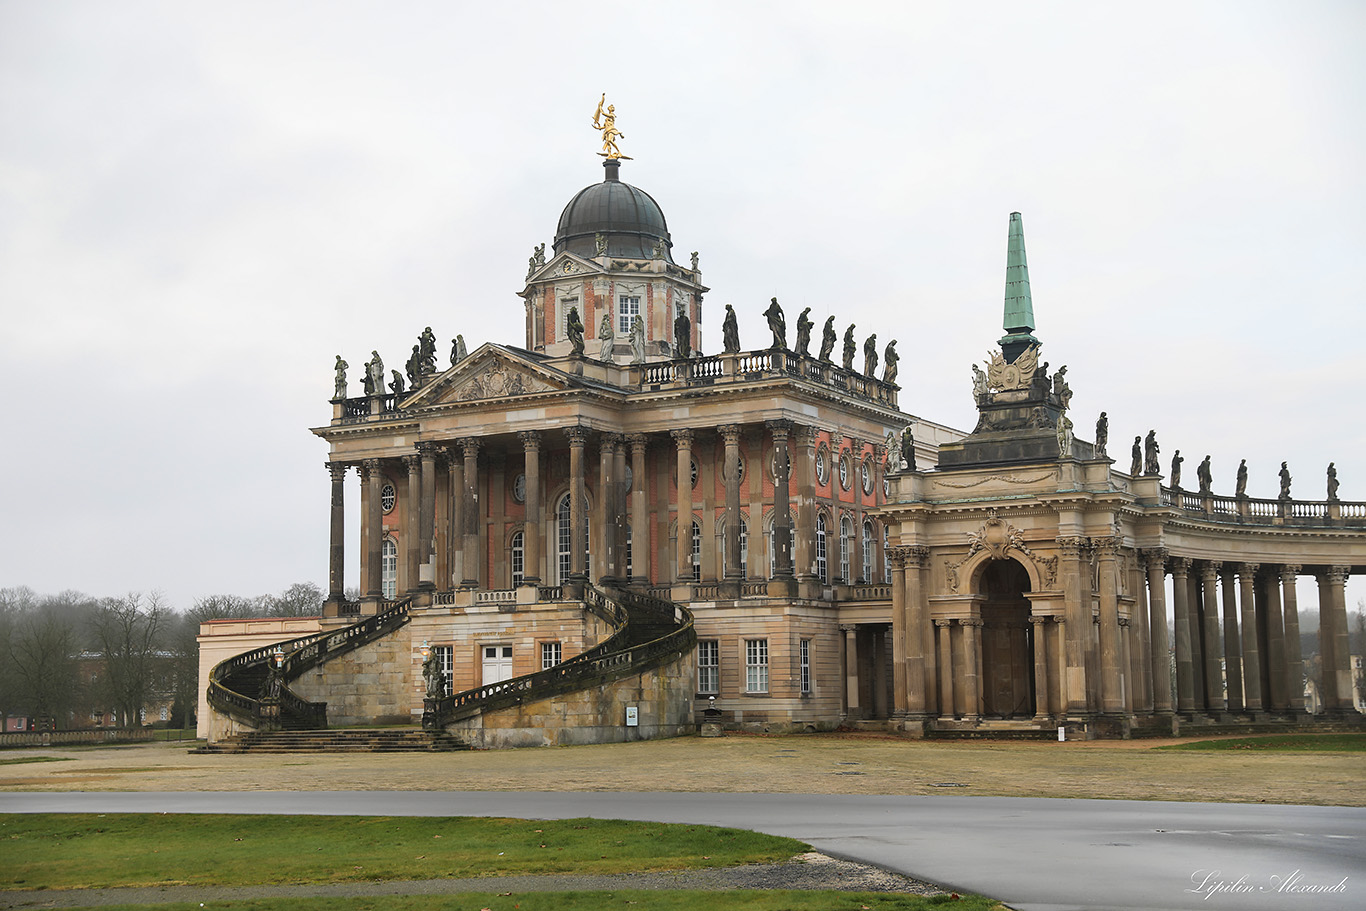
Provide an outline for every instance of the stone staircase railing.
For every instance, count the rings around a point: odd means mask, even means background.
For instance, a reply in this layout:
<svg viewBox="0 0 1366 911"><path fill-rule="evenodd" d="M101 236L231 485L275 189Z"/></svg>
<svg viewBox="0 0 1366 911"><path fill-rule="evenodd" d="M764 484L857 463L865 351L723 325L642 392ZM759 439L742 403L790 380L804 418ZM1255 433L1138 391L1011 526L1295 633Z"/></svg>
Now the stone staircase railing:
<svg viewBox="0 0 1366 911"><path fill-rule="evenodd" d="M314 634L259 648L222 661L211 670L206 696L210 708L258 730L272 730L281 728L310 729L326 727L326 704L305 701L290 690L287 684L308 670L386 635L408 622L411 598L393 604L382 612L339 630ZM284 650L283 662L277 673L272 671L277 647Z"/></svg>
<svg viewBox="0 0 1366 911"><path fill-rule="evenodd" d="M602 590L586 588L582 604L612 627L614 632L600 644L551 668L463 692L424 700L423 727L433 729L489 711L593 688L658 667L690 651L697 643L692 615L686 608L647 594L613 588Z"/></svg>

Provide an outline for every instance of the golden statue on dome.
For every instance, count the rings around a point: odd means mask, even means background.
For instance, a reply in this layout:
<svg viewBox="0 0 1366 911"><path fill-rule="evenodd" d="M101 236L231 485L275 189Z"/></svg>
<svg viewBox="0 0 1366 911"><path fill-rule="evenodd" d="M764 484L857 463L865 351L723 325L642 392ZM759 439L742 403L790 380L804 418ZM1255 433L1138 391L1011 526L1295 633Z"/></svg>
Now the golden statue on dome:
<svg viewBox="0 0 1366 911"><path fill-rule="evenodd" d="M624 134L615 128L615 116L614 105L607 105L604 111L605 93L603 93L595 112L591 126L602 133L603 148L599 155L612 160L620 159L633 160L628 156L622 155L616 143L617 138L624 138Z"/></svg>

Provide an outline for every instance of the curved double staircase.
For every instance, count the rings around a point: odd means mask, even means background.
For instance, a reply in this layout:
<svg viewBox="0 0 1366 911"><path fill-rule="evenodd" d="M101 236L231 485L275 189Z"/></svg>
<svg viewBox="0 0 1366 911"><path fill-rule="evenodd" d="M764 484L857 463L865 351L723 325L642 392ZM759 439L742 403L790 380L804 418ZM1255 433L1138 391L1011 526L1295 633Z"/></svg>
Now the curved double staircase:
<svg viewBox="0 0 1366 911"><path fill-rule="evenodd" d="M207 695L210 710L230 718L237 733L200 748L197 752L391 750L423 750L464 749L465 745L445 732L445 726L486 713L596 688L667 665L689 654L697 643L692 614L684 607L643 593L613 587L587 588L582 599L583 607L605 621L613 631L602 643L549 669L448 696L424 699L423 736L394 736L397 732L364 731L327 731L327 703L305 701L288 687L304 672L390 634L409 622L414 599L408 598L343 629L306 636L247 652L219 663L210 671ZM277 665L278 650L284 653Z"/></svg>

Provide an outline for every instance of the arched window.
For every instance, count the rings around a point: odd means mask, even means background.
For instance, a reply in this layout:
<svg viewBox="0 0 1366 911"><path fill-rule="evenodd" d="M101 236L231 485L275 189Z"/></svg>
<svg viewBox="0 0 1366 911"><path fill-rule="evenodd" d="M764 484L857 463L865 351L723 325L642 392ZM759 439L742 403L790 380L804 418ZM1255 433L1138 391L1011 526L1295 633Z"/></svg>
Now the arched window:
<svg viewBox="0 0 1366 911"><path fill-rule="evenodd" d="M695 520L691 526L691 547L692 581L700 581L701 577L701 532L699 524Z"/></svg>
<svg viewBox="0 0 1366 911"><path fill-rule="evenodd" d="M816 574L822 583L828 582L828 569L827 560L828 556L827 541L827 525L824 513L817 515L816 523L815 546Z"/></svg>
<svg viewBox="0 0 1366 911"><path fill-rule="evenodd" d="M396 596L397 570L397 547L395 541L391 538L383 538L381 553L381 596L387 600L393 600Z"/></svg>
<svg viewBox="0 0 1366 911"><path fill-rule="evenodd" d="M866 583L871 583L873 579L874 551L874 531L871 521L864 521L862 533L862 571L861 580Z"/></svg>
<svg viewBox="0 0 1366 911"><path fill-rule="evenodd" d="M524 532L518 531L512 536L510 549L511 585L515 587L522 585L524 577Z"/></svg>
<svg viewBox="0 0 1366 911"><path fill-rule="evenodd" d="M849 518L845 516L840 519L840 577L847 585L851 580L851 570L852 524Z"/></svg>
<svg viewBox="0 0 1366 911"><path fill-rule="evenodd" d="M571 504L570 496L566 494L561 500L556 512L556 584L564 584L568 579L571 572L572 560L571 538L572 534Z"/></svg>

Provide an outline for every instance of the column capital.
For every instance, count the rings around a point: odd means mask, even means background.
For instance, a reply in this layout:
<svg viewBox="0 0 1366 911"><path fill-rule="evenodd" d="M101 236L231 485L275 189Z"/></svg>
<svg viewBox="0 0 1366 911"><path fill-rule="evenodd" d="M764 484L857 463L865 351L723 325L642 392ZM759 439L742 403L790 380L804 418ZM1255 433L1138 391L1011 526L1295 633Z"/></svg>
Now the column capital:
<svg viewBox="0 0 1366 911"><path fill-rule="evenodd" d="M465 459L476 458L483 444L481 439L477 437L464 437L455 442L462 448Z"/></svg>
<svg viewBox="0 0 1366 911"><path fill-rule="evenodd" d="M780 440L785 442L793 425L790 420L782 419L765 422L773 437L775 442Z"/></svg>
<svg viewBox="0 0 1366 911"><path fill-rule="evenodd" d="M1131 626L1131 618L1120 616L1117 621L1119 627L1124 628Z"/></svg>
<svg viewBox="0 0 1366 911"><path fill-rule="evenodd" d="M1292 564L1285 564L1280 567L1280 577L1283 582L1292 581L1295 577L1299 575L1302 569L1302 565Z"/></svg>
<svg viewBox="0 0 1366 911"><path fill-rule="evenodd" d="M945 628L949 628L954 621L951 619L935 619L931 622L937 627L942 629Z"/></svg>
<svg viewBox="0 0 1366 911"><path fill-rule="evenodd" d="M404 464L410 473L414 472L420 469L421 461L421 456L416 453L405 454L401 457Z"/></svg>
<svg viewBox="0 0 1366 911"><path fill-rule="evenodd" d="M796 425L794 428L794 434L797 444L803 446L814 446L816 441L817 428L811 425Z"/></svg>
<svg viewBox="0 0 1366 911"><path fill-rule="evenodd" d="M1062 536L1055 539L1056 545L1065 557L1075 558L1080 556L1086 544L1086 540L1079 536Z"/></svg>
<svg viewBox="0 0 1366 911"><path fill-rule="evenodd" d="M1163 569L1169 554L1167 548L1162 547L1140 549L1140 557L1149 569Z"/></svg>
<svg viewBox="0 0 1366 911"><path fill-rule="evenodd" d="M741 426L737 424L718 425L717 431L722 437L724 441L727 445L738 445L740 440L741 432Z"/></svg>
<svg viewBox="0 0 1366 911"><path fill-rule="evenodd" d="M626 441L631 447L633 451L639 450L643 451L648 446L649 440L649 435L642 433L632 433L625 436Z"/></svg>
<svg viewBox="0 0 1366 911"><path fill-rule="evenodd" d="M360 473L362 480L367 480L372 476L381 472L381 460L377 459L365 459L360 464Z"/></svg>
<svg viewBox="0 0 1366 911"><path fill-rule="evenodd" d="M1183 577L1187 576L1193 563L1192 558L1184 557L1171 557L1169 561L1171 565L1173 576L1179 576Z"/></svg>
<svg viewBox="0 0 1366 911"><path fill-rule="evenodd" d="M1046 624L1051 618L1047 615L1041 615L1031 614L1028 618L1029 622L1034 625L1039 626Z"/></svg>
<svg viewBox="0 0 1366 911"><path fill-rule="evenodd" d="M1345 583L1351 572L1351 567L1338 565L1329 567L1324 574L1331 584L1341 586Z"/></svg>
<svg viewBox="0 0 1366 911"><path fill-rule="evenodd" d="M542 435L540 431L522 431L517 434L519 439L523 444L524 450L528 452L539 450L542 440Z"/></svg>
<svg viewBox="0 0 1366 911"><path fill-rule="evenodd" d="M1200 568L1200 576L1203 582L1213 582L1218 579L1220 570L1222 565L1220 561L1204 561Z"/></svg>
<svg viewBox="0 0 1366 911"><path fill-rule="evenodd" d="M442 452L444 448L439 443L428 441L419 441L414 444L419 456L424 459L435 460Z"/></svg>
<svg viewBox="0 0 1366 911"><path fill-rule="evenodd" d="M624 437L622 434L613 432L605 432L600 435L599 444L601 449L608 450L612 450L624 443Z"/></svg>
<svg viewBox="0 0 1366 911"><path fill-rule="evenodd" d="M1121 542L1121 538L1113 536L1106 536L1092 537L1089 542L1091 546L1101 558L1112 558L1117 555Z"/></svg>
<svg viewBox="0 0 1366 911"><path fill-rule="evenodd" d="M923 568L928 565L930 550L929 546L919 545L908 546L907 565L909 567L913 566Z"/></svg>
<svg viewBox="0 0 1366 911"><path fill-rule="evenodd" d="M571 447L581 447L586 443L589 433L588 428L580 425L576 425L571 427L565 428L565 433Z"/></svg>
<svg viewBox="0 0 1366 911"><path fill-rule="evenodd" d="M694 439L694 431L691 429L680 429L670 431L670 434L674 440L679 450L689 449Z"/></svg>
<svg viewBox="0 0 1366 911"><path fill-rule="evenodd" d="M964 618L959 621L960 625L966 627L975 627L979 628L984 625L983 620L979 617L967 617L969 618Z"/></svg>
<svg viewBox="0 0 1366 911"><path fill-rule="evenodd" d="M1245 578L1250 580L1254 577L1260 566L1258 563L1239 563L1236 569L1240 579Z"/></svg>
<svg viewBox="0 0 1366 911"><path fill-rule="evenodd" d="M339 462L324 462L325 466L328 470L333 481L340 481L344 479L347 469L351 466L347 463Z"/></svg>
<svg viewBox="0 0 1366 911"><path fill-rule="evenodd" d="M892 546L885 549L885 558L894 569L903 569L905 566L910 555L910 547L902 546Z"/></svg>

